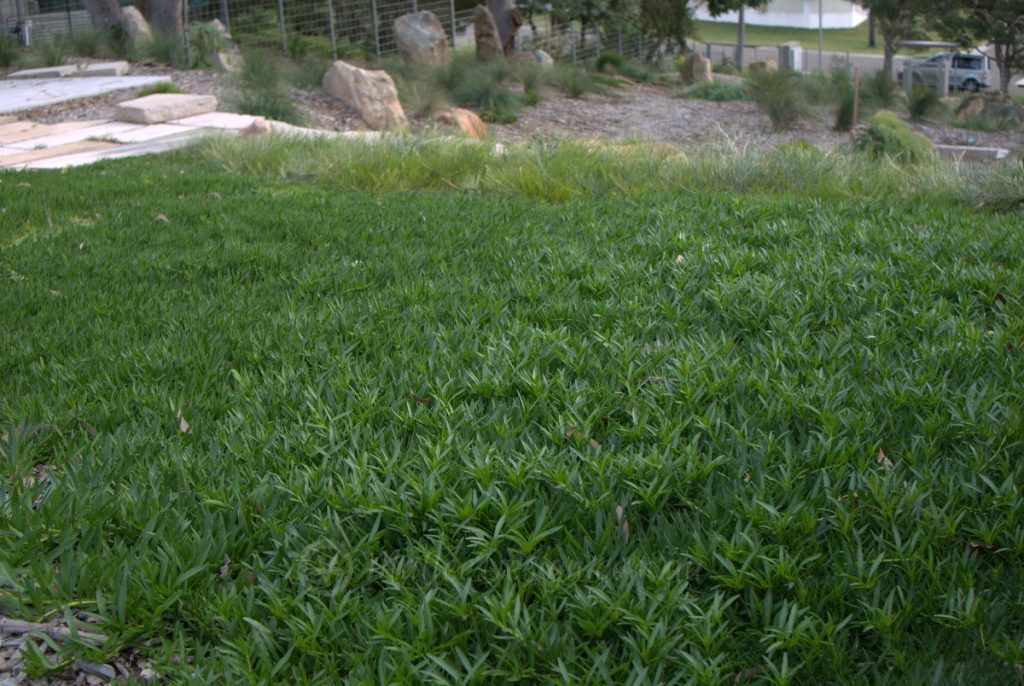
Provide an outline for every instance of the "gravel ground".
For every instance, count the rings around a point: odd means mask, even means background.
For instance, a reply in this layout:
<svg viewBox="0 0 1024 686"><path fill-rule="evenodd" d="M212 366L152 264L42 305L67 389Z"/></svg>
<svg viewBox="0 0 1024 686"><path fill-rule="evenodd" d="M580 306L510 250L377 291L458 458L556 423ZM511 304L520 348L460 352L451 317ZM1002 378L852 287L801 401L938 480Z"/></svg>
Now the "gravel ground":
<svg viewBox="0 0 1024 686"><path fill-rule="evenodd" d="M590 95L579 100L551 94L537 105L523 109L517 122L510 125L490 125L489 129L496 140L510 142L556 137L582 139L645 140L685 146L727 141L740 149L750 146L776 145L788 141L803 140L829 150L846 142L847 134L833 131L827 114L805 120L792 130L780 133L770 131L767 118L749 101L714 102L674 98L675 87L635 84L606 95ZM153 65L135 65L131 72L136 75L168 75L174 84L186 92L217 95L220 101L218 109L231 111L232 79L228 74L204 71L180 71ZM135 96L136 88L22 113L23 117L46 123L77 120L110 118L117 103ZM293 90L293 95L307 115L307 125L328 130L361 130L366 128L355 111L321 93ZM934 122L909 122L912 128L937 143L1004 147L1014 150L1024 149L1024 133L969 131ZM427 123L413 121L413 131L421 128Z"/></svg>

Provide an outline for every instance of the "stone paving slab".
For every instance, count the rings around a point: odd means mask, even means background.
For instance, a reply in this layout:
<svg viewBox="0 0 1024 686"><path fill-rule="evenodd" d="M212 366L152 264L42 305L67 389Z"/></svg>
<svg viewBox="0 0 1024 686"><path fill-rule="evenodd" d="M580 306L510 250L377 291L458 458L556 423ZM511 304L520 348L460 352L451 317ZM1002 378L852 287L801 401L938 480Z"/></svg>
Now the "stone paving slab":
<svg viewBox="0 0 1024 686"><path fill-rule="evenodd" d="M69 75L79 68L75 65L59 65L30 69L20 70L9 74L7 78L20 80L29 79L40 79L61 78Z"/></svg>
<svg viewBox="0 0 1024 686"><path fill-rule="evenodd" d="M950 145L936 145L935 148L940 157L960 161L995 161L1006 159L1010 154L1010 150L1003 148Z"/></svg>
<svg viewBox="0 0 1024 686"><path fill-rule="evenodd" d="M7 146L24 141L66 132L90 126L101 122L79 121L81 122L69 122L54 124L44 124L32 122L19 122L20 126L15 127L7 125L0 125L0 146Z"/></svg>
<svg viewBox="0 0 1024 686"><path fill-rule="evenodd" d="M90 139L114 137L142 127L138 125L121 122L99 122L92 125L46 136L24 140L8 145L7 147L29 150L37 148L50 148L67 144L85 141Z"/></svg>
<svg viewBox="0 0 1024 686"><path fill-rule="evenodd" d="M115 143L92 141L81 141L51 148L23 151L19 151L13 154L0 156L0 167L7 168L23 168L32 162L55 159L74 154L91 153L123 147Z"/></svg>
<svg viewBox="0 0 1024 686"><path fill-rule="evenodd" d="M111 134L110 137L120 143L126 144L141 143L172 136L183 135L194 136L208 132L202 128L182 126L173 124L157 124L148 126L143 126L119 133Z"/></svg>
<svg viewBox="0 0 1024 686"><path fill-rule="evenodd" d="M128 145L111 145L106 149L99 149L40 159L24 166L27 169L58 169L86 165L102 160L116 159L165 152L188 144L194 136L190 135L183 135L146 142Z"/></svg>
<svg viewBox="0 0 1024 686"><path fill-rule="evenodd" d="M8 113L37 108L72 100L92 97L123 89L131 89L164 82L171 82L168 76L123 76L121 77L95 77L91 78L0 80L0 113Z"/></svg>
<svg viewBox="0 0 1024 686"><path fill-rule="evenodd" d="M173 120L171 123L187 126L211 128L211 129L240 130L249 127L257 117L250 115L222 112L211 112Z"/></svg>
<svg viewBox="0 0 1024 686"><path fill-rule="evenodd" d="M125 76L130 70L130 66L128 62L124 61L114 61L116 62L91 63L80 65L78 68L67 76L78 77Z"/></svg>
<svg viewBox="0 0 1024 686"><path fill-rule="evenodd" d="M143 124L157 124L211 112L217 108L217 98L212 95L203 95L159 93L120 103L115 110L115 120Z"/></svg>

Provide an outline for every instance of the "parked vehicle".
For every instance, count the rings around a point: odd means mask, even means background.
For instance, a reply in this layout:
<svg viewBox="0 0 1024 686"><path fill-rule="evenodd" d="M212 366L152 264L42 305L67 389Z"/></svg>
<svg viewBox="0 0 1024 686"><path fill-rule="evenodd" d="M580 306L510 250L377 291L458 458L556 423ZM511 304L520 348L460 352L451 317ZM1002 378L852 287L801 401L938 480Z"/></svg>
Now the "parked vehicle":
<svg viewBox="0 0 1024 686"><path fill-rule="evenodd" d="M938 88L942 80L945 66L949 62L949 86L951 90L964 90L973 92L990 87L990 69L988 57L977 51L968 52L943 52L922 60L910 62L912 77L915 84L920 84ZM902 70L899 75L902 80Z"/></svg>

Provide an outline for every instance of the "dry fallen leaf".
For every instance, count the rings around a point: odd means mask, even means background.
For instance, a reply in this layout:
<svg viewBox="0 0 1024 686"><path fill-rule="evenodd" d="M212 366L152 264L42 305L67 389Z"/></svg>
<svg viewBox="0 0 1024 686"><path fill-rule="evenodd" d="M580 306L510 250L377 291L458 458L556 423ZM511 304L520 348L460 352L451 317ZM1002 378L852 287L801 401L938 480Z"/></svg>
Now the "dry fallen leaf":
<svg viewBox="0 0 1024 686"><path fill-rule="evenodd" d="M220 200L222 196L217 192L215 190L214 192L210 192L209 195L212 199L219 200Z"/></svg>
<svg viewBox="0 0 1024 686"><path fill-rule="evenodd" d="M675 259L676 264L684 262L685 258L683 254L678 254Z"/></svg>
<svg viewBox="0 0 1024 686"><path fill-rule="evenodd" d="M229 573L231 561L228 555L226 553L224 556L224 561L223 565L219 568L219 576L222 578L226 578Z"/></svg>
<svg viewBox="0 0 1024 686"><path fill-rule="evenodd" d="M186 434L190 433L190 425L184 417L180 408L177 416L179 420L179 427L181 432Z"/></svg>
<svg viewBox="0 0 1024 686"><path fill-rule="evenodd" d="M624 542L628 543L629 537L629 528L628 521L625 517L624 512L624 508L620 505L616 507L616 520L622 534Z"/></svg>
<svg viewBox="0 0 1024 686"><path fill-rule="evenodd" d="M738 673L734 680L734 684L739 684L752 679L765 673L766 669L762 666L755 666Z"/></svg>
<svg viewBox="0 0 1024 686"><path fill-rule="evenodd" d="M53 289L49 289L49 294L54 297L59 297L62 295L61 291Z"/></svg>
<svg viewBox="0 0 1024 686"><path fill-rule="evenodd" d="M156 221L167 223L169 220L167 216L161 213L156 216Z"/></svg>
<svg viewBox="0 0 1024 686"><path fill-rule="evenodd" d="M880 448L876 457L876 463L885 467L885 469L891 471L894 467L894 463L885 455L884 451Z"/></svg>

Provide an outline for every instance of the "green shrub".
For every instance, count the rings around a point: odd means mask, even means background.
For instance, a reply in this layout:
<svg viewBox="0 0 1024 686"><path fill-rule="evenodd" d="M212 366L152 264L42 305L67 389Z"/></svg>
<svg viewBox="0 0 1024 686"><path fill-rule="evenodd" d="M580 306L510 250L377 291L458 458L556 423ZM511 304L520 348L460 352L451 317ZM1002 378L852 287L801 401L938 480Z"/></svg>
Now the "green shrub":
<svg viewBox="0 0 1024 686"><path fill-rule="evenodd" d="M57 37L38 44L37 52L44 66L58 66L62 65L66 62L69 55L68 46L68 41L63 37Z"/></svg>
<svg viewBox="0 0 1024 686"><path fill-rule="evenodd" d="M750 74L746 81L747 92L760 109L769 116L773 131L782 131L794 127L799 120L807 114L807 104L800 89L800 75L766 71Z"/></svg>
<svg viewBox="0 0 1024 686"><path fill-rule="evenodd" d="M613 72L620 73L626 64L626 59L621 55L615 52L603 52L597 59L595 66L596 71L601 72Z"/></svg>
<svg viewBox="0 0 1024 686"><path fill-rule="evenodd" d="M712 65L713 72L728 75L737 75L740 73L734 61L727 56L723 56L722 60L718 63Z"/></svg>
<svg viewBox="0 0 1024 686"><path fill-rule="evenodd" d="M16 39L0 35L0 68L7 68L13 66L19 62L21 58L21 54Z"/></svg>
<svg viewBox="0 0 1024 686"><path fill-rule="evenodd" d="M917 164L931 160L934 156L933 146L927 138L911 131L908 126L893 113L881 110L871 117L865 130L855 143L855 148L873 158L887 158L903 164Z"/></svg>
<svg viewBox="0 0 1024 686"><path fill-rule="evenodd" d="M250 51L245 54L242 68L233 80L234 92L228 99L229 106L237 112L265 117L294 124L305 124L305 116L292 99L285 84L282 70L279 60L262 51Z"/></svg>
<svg viewBox="0 0 1024 686"><path fill-rule="evenodd" d="M848 131L853 127L855 92L854 85L847 72L835 72L832 79L835 101L837 105L835 114L834 127L835 131Z"/></svg>
<svg viewBox="0 0 1024 686"><path fill-rule="evenodd" d="M702 83L678 93L678 97L684 98L708 100L718 102L743 100L748 99L747 89L739 83L715 81Z"/></svg>
<svg viewBox="0 0 1024 686"><path fill-rule="evenodd" d="M934 88L923 85L918 85L913 88L908 98L908 110L912 120L919 120L938 109L941 103L941 96Z"/></svg>
<svg viewBox="0 0 1024 686"><path fill-rule="evenodd" d="M140 89L136 97L142 97L155 94L168 93L174 94L184 92L178 87L169 81L165 81L146 86Z"/></svg>
<svg viewBox="0 0 1024 686"><path fill-rule="evenodd" d="M226 40L219 30L213 25L209 23L199 23L190 27L189 32L191 67L203 69L213 68L215 55L224 50L227 46Z"/></svg>

